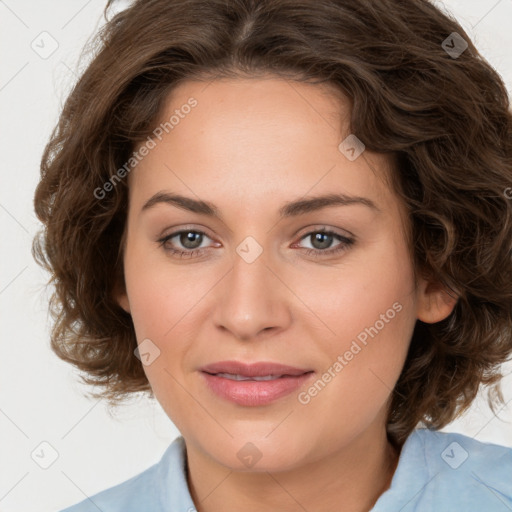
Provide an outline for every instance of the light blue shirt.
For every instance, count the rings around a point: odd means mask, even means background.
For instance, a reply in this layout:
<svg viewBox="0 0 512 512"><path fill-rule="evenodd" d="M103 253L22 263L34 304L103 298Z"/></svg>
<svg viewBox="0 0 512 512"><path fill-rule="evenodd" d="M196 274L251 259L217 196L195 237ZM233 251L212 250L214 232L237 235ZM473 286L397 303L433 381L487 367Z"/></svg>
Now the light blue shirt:
<svg viewBox="0 0 512 512"><path fill-rule="evenodd" d="M416 428L407 439L402 448L397 466L390 486L379 498L370 512L512 512L512 448L478 441L464 435ZM115 486L100 492L60 512L196 512L195 506L191 498L186 479L186 449L184 439L180 436L172 442L163 455L160 461L139 474Z"/></svg>

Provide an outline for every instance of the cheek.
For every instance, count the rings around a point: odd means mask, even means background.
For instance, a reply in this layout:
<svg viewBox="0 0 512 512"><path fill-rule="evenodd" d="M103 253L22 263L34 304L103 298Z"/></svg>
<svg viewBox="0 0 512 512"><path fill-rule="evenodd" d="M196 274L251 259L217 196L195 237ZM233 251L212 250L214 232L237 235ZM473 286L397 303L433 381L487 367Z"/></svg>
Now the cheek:
<svg viewBox="0 0 512 512"><path fill-rule="evenodd" d="M131 314L137 337L139 342L144 338L155 338L155 340L161 338L165 331L170 328L165 311L168 309L168 303L173 301L173 298L163 281L155 279L153 273L143 266L135 266L130 273L129 266L125 271L127 276L126 281L127 291L130 303Z"/></svg>
<svg viewBox="0 0 512 512"><path fill-rule="evenodd" d="M126 286L130 304L131 314L138 340L147 337L153 337L157 343L161 343L171 335L173 327L184 314L197 300L196 296L201 290L194 290L194 281L191 277L189 272L184 271L184 267L174 266L167 260L163 249L148 247L147 242L128 244L124 264Z"/></svg>
<svg viewBox="0 0 512 512"><path fill-rule="evenodd" d="M169 374L164 374L164 368L178 377L182 372L182 367L186 365L187 354L190 349L190 335L205 323L197 316L204 313L200 306L201 300L215 284L216 276L205 270L202 274L187 265L174 265L166 259L165 255L156 254L143 247L139 248L135 245L127 248L125 260L125 279L133 324L139 345L148 339L157 347L153 350L160 355L152 364L144 367L145 372L152 384L157 384L162 377L168 387Z"/></svg>
<svg viewBox="0 0 512 512"><path fill-rule="evenodd" d="M336 376L328 386L329 390L325 395L325 400L345 401L348 408L359 407L356 402L373 404L370 409L385 401L397 380L403 366L416 320L413 289L414 283L412 269L405 247L391 241L387 243L375 244L373 250L361 251L337 269L330 269L321 279L307 280L315 283L304 301L321 321L325 336L319 338L319 347L325 355L325 370ZM306 294L306 287L296 293Z"/></svg>
<svg viewBox="0 0 512 512"><path fill-rule="evenodd" d="M181 423L183 417L187 417L187 405L190 406L190 398L179 383L184 380L180 367L186 354L187 348L185 344L186 337L180 335L180 331L185 327L187 318L186 312L191 309L192 303L197 301L190 292L183 293L181 283L177 283L177 271L173 270L163 261L154 261L141 251L138 255L135 246L127 250L125 261L125 278L131 313L140 353L150 353L149 360L143 367L155 397L178 428L186 428Z"/></svg>
<svg viewBox="0 0 512 512"><path fill-rule="evenodd" d="M293 288L299 297L304 297L304 300L329 332L325 340L330 340L329 344L338 348L344 348L344 341L354 338L371 326L377 323L377 328L382 332L401 331L405 326L410 326L414 296L413 292L414 284L413 270L405 247L393 239L372 241L371 246L361 248L351 254L347 253L347 257L338 266L322 267L316 270L313 278L298 280Z"/></svg>

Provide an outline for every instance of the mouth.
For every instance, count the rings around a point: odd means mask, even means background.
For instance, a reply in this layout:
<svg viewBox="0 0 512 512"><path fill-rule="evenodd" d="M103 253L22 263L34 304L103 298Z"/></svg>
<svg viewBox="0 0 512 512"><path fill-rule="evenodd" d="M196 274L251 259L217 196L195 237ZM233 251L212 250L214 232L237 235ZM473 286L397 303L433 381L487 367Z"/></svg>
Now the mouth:
<svg viewBox="0 0 512 512"><path fill-rule="evenodd" d="M275 380L284 377L290 377L290 375L275 375L255 376L251 376L253 377L243 375L226 373L218 373L209 375L214 375L220 377L226 378L231 380L240 381L264 381Z"/></svg>
<svg viewBox="0 0 512 512"><path fill-rule="evenodd" d="M209 389L222 398L238 405L249 406L256 406L268 404L291 393L311 378L314 373L311 369L301 368L269 362L262 362L247 364L235 361L223 361L205 366L200 369Z"/></svg>
<svg viewBox="0 0 512 512"><path fill-rule="evenodd" d="M234 380L271 380L283 377L296 377L313 371L312 369L302 368L270 362L259 362L248 364L236 361L222 361L204 366L200 370L211 375L216 375Z"/></svg>

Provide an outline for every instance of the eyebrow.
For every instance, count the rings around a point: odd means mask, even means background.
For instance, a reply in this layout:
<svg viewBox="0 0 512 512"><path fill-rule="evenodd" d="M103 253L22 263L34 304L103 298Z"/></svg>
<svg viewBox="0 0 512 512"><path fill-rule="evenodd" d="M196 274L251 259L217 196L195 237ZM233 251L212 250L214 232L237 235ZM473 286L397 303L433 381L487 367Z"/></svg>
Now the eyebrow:
<svg viewBox="0 0 512 512"><path fill-rule="evenodd" d="M280 219L298 216L328 207L338 206L363 205L379 213L383 212L373 201L368 198L343 194L330 194L303 198L285 203L279 210ZM199 200L177 194L161 191L152 196L142 207L141 213L161 203L172 205L187 211L216 218L223 220L219 210L213 203L207 201Z"/></svg>

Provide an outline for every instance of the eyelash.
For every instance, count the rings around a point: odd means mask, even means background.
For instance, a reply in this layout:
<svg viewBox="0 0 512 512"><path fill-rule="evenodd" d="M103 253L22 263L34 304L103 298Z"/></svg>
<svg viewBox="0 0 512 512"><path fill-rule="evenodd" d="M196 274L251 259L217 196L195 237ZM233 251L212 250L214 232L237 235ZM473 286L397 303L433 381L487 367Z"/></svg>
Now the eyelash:
<svg viewBox="0 0 512 512"><path fill-rule="evenodd" d="M341 243L333 249L324 250L304 248L307 255L319 258L326 256L332 256L346 250L353 244L355 240L338 234L338 233L324 229L311 231L301 237L300 241L314 234L321 233L325 235L332 235L340 240ZM189 229L182 230L172 233L158 240L158 241L165 251L170 253L179 258L199 256L203 253L206 248L194 249L185 251L176 249L170 247L166 247L167 242L178 235L185 233L195 233L211 238L204 232L199 230Z"/></svg>

